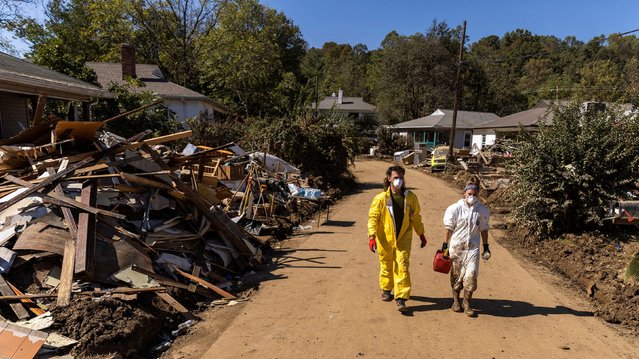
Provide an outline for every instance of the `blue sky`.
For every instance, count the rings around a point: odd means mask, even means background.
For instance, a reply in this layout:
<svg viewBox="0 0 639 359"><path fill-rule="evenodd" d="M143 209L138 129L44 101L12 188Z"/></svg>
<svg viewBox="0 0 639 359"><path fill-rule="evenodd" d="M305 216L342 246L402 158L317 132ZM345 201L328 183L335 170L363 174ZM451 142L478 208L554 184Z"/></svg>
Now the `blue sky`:
<svg viewBox="0 0 639 359"><path fill-rule="evenodd" d="M618 0L600 1L586 0L579 1L553 0L520 1L514 0L459 0L455 1L407 0L324 0L320 1L304 0L261 0L262 3L284 13L300 28L304 38L311 47L320 47L327 41L352 44L363 43L370 49L377 49L386 34L393 30L405 35L426 31L433 19L447 22L450 27L461 25L463 21L467 20L467 33L472 43L488 35L502 36L506 32L521 28L529 30L534 34L545 35L554 35L560 38L574 34L579 40L586 41L597 35L623 32L639 28L639 0Z"/></svg>

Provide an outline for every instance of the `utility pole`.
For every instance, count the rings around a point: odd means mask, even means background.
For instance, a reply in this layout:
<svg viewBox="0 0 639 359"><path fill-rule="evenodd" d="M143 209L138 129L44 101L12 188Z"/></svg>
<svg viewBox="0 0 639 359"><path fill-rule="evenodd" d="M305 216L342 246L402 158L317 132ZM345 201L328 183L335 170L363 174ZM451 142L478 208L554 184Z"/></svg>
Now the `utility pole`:
<svg viewBox="0 0 639 359"><path fill-rule="evenodd" d="M463 57L464 49L465 38L466 28L466 20L463 23L463 30L460 44L459 53L459 57L457 73L455 87L455 95L453 113L452 124L449 138L450 144L449 142L448 159L451 164L454 157L453 153L453 149L455 137L457 116L458 107L459 107L461 87L461 73Z"/></svg>

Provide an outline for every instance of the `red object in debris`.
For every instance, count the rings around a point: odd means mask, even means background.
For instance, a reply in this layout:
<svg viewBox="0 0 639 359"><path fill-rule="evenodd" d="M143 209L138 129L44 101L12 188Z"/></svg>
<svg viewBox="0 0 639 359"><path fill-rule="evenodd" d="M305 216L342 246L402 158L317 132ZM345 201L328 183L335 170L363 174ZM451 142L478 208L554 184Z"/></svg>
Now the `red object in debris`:
<svg viewBox="0 0 639 359"><path fill-rule="evenodd" d="M434 271L442 273L447 274L449 273L452 265L452 261L449 257L445 257L442 251L441 250L437 250L433 262L433 269Z"/></svg>
<svg viewBox="0 0 639 359"><path fill-rule="evenodd" d="M625 214L626 214L628 218L628 222L632 222L634 219L634 218L627 210L623 209L622 209Z"/></svg>

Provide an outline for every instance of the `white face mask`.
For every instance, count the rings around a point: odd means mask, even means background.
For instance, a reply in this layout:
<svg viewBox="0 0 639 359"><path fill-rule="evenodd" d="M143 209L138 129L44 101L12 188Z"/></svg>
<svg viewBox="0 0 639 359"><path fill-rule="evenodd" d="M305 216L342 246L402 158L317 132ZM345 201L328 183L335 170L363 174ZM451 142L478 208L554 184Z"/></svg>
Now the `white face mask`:
<svg viewBox="0 0 639 359"><path fill-rule="evenodd" d="M401 188L403 184L403 180L401 178L397 178L393 180L393 185L396 189L400 189Z"/></svg>
<svg viewBox="0 0 639 359"><path fill-rule="evenodd" d="M471 195L466 197L466 203L470 206L474 205L477 201L477 197L473 195Z"/></svg>

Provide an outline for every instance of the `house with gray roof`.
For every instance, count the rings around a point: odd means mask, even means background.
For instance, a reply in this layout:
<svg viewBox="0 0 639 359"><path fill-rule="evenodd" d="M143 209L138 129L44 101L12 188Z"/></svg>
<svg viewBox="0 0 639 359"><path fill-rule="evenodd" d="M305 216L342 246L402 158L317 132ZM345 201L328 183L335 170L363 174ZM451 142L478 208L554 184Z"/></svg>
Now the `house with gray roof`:
<svg viewBox="0 0 639 359"><path fill-rule="evenodd" d="M395 133L412 138L415 144L421 147L428 147L433 148L439 145L447 145L450 141L450 133L452 125L453 110L445 109L438 109L430 115L423 117L396 124L390 127ZM457 111L455 138L454 148L470 148L472 145L473 131L476 126L480 124L499 119L495 113L467 111Z"/></svg>
<svg viewBox="0 0 639 359"><path fill-rule="evenodd" d="M220 113L225 114L231 112L227 107L202 94L167 80L158 66L151 64L137 64L135 60L135 51L130 45L122 44L122 63L87 62L86 66L94 70L102 87L107 88L114 84L126 85L130 79L137 79L143 85L139 87L133 87L133 90L141 92L145 91L152 92L164 100L164 105L176 114L178 120L182 122L203 112L211 114Z"/></svg>
<svg viewBox="0 0 639 359"><path fill-rule="evenodd" d="M31 124L35 116L43 116L44 105L48 99L83 102L84 106L83 116L89 119L89 104L98 98L113 98L113 94L99 87L66 75L53 71L16 57L0 52L0 138L6 138L16 135Z"/></svg>
<svg viewBox="0 0 639 359"><path fill-rule="evenodd" d="M315 101L311 105L312 109L324 112L333 111L347 114L352 117L362 118L366 116L376 116L376 108L375 106L364 101L362 97L348 97L344 96L343 90L340 89L337 94L334 93L330 96L325 97L316 107Z"/></svg>

